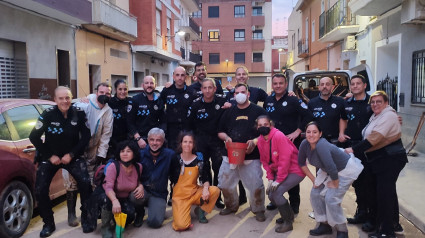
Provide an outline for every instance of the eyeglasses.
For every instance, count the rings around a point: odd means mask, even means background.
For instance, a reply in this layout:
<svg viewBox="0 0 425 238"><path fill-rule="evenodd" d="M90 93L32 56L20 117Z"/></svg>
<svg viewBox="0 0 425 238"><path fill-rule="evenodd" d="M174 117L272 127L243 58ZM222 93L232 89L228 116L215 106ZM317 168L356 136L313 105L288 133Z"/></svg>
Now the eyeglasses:
<svg viewBox="0 0 425 238"><path fill-rule="evenodd" d="M371 105L376 104L376 105L380 105L384 102L381 100L377 100L375 101L371 101L370 103Z"/></svg>

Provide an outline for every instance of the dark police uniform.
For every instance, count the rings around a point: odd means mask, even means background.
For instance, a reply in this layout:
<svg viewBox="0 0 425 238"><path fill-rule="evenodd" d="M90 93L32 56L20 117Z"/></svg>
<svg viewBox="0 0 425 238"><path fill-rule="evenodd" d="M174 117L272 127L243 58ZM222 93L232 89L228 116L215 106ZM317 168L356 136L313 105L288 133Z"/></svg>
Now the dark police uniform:
<svg viewBox="0 0 425 238"><path fill-rule="evenodd" d="M301 100L296 97L291 96L290 97L286 91L283 96L278 100L276 100L275 92L271 94L273 95L267 97L263 105L264 108L267 112L271 119L274 123L276 128L282 132L286 135L290 134L298 129L304 131L306 124L312 120L312 116L310 111L308 110L308 106ZM299 184L288 190L290 204L295 213L298 213L299 209L300 201L300 186ZM301 142L301 136L299 136L293 141L298 149Z"/></svg>
<svg viewBox="0 0 425 238"><path fill-rule="evenodd" d="M312 113L315 121L317 121L321 127L322 133L323 138L327 139L330 143L337 141L339 134L339 123L340 119L347 120L347 116L345 111L344 102L343 98L336 96L332 95L326 100L322 99L319 94L319 96L312 99L310 101L308 104L308 108Z"/></svg>
<svg viewBox="0 0 425 238"><path fill-rule="evenodd" d="M200 97L194 100L188 112L188 119L187 121L190 129L193 130L197 138L197 148L203 155L206 164L209 164L209 158L211 158L212 166L214 173L214 182L208 181L213 185L218 185L218 175L222 160L222 156L224 152L224 144L217 136L218 132L217 127L220 119L225 109L221 109L226 101L225 96L223 95L216 94L212 102L208 103L204 101L203 97ZM207 172L211 173L210 170ZM209 178L211 178L210 174Z"/></svg>
<svg viewBox="0 0 425 238"><path fill-rule="evenodd" d="M369 122L369 120L373 113L369 104L370 95L366 94L365 98L361 100L356 100L353 96L345 101L345 109L348 119L347 127L345 132L351 139L347 141L346 146L351 147L359 143L363 139L362 135L362 131ZM368 215L370 220L374 220L376 211L376 206L373 205L373 198L377 198L371 195L374 194L372 186L374 186L369 164L366 161L364 154L360 153L355 155L363 162L364 169L352 184L355 189L357 206L357 211L355 217L357 216L359 220L365 219Z"/></svg>
<svg viewBox="0 0 425 238"><path fill-rule="evenodd" d="M129 132L132 138L137 132L145 140L147 139L147 135L150 129L157 127L165 130L165 125L166 121L165 116L165 108L163 100L159 96L158 94L153 93L154 99L150 101L147 96L143 91L135 96L129 101L128 112L129 112L127 121L128 123Z"/></svg>
<svg viewBox="0 0 425 238"><path fill-rule="evenodd" d="M255 87L251 87L247 86L249 87L248 91L250 92L250 96L249 99L251 103L257 104L259 101L264 102L268 96L266 92L263 89ZM226 96L227 101L233 104L234 105L236 105L236 101L234 97L235 89L233 89L229 91Z"/></svg>
<svg viewBox="0 0 425 238"><path fill-rule="evenodd" d="M186 129L187 112L194 99L196 99L196 92L191 88L184 85L184 88L178 90L173 83L169 88L164 88L161 93L160 97L166 105L166 117L167 127L166 136L168 143L168 147L172 149L176 149L177 145L177 138L180 132Z"/></svg>
<svg viewBox="0 0 425 238"><path fill-rule="evenodd" d="M113 157L115 152L116 147L118 143L127 139L128 139L127 115L127 108L130 100L131 102L131 98L126 98L122 100L115 96L110 99L108 103L109 106L112 110L114 119L113 122L113 128L112 135L110 139L108 153L108 158Z"/></svg>
<svg viewBox="0 0 425 238"><path fill-rule="evenodd" d="M86 161L80 158L84 150L90 139L90 131L86 124L86 116L84 112L78 108L70 107L67 113L66 119L56 105L53 107L45 110L39 118L29 137L30 140L41 155L38 165L35 187L35 195L38 205L40 214L45 224L54 224L54 220L51 202L49 196L49 188L53 177L60 168L65 169L76 179L81 196L82 204L82 209L81 222L84 230L87 223L87 215L86 202L89 198L92 191L91 183L87 169ZM53 165L49 160L51 156L55 155L60 158L69 153L72 158L70 163L66 165L62 164L58 165ZM45 139L44 144L41 138L44 133Z"/></svg>
<svg viewBox="0 0 425 238"><path fill-rule="evenodd" d="M202 95L201 86L202 88L202 83L198 81L193 83L189 86L191 88L196 92L198 96L200 96ZM216 94L224 94L223 91L220 80L214 79L215 80L216 88Z"/></svg>

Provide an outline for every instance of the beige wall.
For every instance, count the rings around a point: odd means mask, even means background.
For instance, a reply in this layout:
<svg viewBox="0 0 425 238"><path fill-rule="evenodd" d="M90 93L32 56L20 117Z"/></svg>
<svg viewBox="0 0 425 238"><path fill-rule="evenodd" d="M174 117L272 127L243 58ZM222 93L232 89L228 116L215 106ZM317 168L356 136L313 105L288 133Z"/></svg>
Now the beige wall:
<svg viewBox="0 0 425 238"><path fill-rule="evenodd" d="M89 65L96 65L100 66L101 82L106 82L111 83L111 75L120 75L125 76L130 83L132 80L132 69L131 58L132 58L129 45L125 43L105 38L103 36L81 30L77 30L75 39L77 64L77 93L78 97L83 97L90 93L89 74ZM111 48L120 51L120 57L111 56Z"/></svg>

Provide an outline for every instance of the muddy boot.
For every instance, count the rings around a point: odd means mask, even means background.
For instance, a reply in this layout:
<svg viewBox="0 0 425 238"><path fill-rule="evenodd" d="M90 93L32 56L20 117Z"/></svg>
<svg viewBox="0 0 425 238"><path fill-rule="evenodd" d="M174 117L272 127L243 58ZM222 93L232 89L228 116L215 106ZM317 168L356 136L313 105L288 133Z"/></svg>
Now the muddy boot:
<svg viewBox="0 0 425 238"><path fill-rule="evenodd" d="M101 226L101 230L102 238L113 238L113 229L114 227L112 223L114 218L113 212L106 209L102 209L101 214L101 219L102 223Z"/></svg>
<svg viewBox="0 0 425 238"><path fill-rule="evenodd" d="M291 207L287 201L285 204L277 207L280 214L282 218L283 222L283 224L282 224L275 229L275 232L280 233L282 233L293 230L294 214Z"/></svg>
<svg viewBox="0 0 425 238"><path fill-rule="evenodd" d="M198 221L201 223L208 223L208 221L206 217L205 216L205 211L204 211L199 207L197 206L195 209L195 213L198 217Z"/></svg>
<svg viewBox="0 0 425 238"><path fill-rule="evenodd" d="M348 223L351 224L361 224L366 223L367 213L368 212L364 209L359 209L359 207L356 211L355 216L354 214L353 218L347 218Z"/></svg>
<svg viewBox="0 0 425 238"><path fill-rule="evenodd" d="M78 191L67 191L66 195L68 212L68 225L72 227L75 227L79 225L78 218L77 220L76 213L76 204Z"/></svg>

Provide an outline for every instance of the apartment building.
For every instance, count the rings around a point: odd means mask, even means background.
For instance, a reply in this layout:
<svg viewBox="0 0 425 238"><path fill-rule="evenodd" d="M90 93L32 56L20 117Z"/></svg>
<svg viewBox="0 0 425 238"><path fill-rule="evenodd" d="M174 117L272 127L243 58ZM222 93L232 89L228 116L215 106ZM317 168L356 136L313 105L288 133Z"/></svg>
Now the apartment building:
<svg viewBox="0 0 425 238"><path fill-rule="evenodd" d="M133 62L133 71L134 79L129 85L133 87L139 87L145 75L153 75L157 80L158 85L163 85L167 82L172 81L172 73L175 68L180 65L186 68L187 72L193 72L195 63L199 60L199 56L192 52L192 40L199 40L199 27L189 16L200 9L198 0L130 0L130 13L137 17L138 37L131 43Z"/></svg>
<svg viewBox="0 0 425 238"><path fill-rule="evenodd" d="M193 14L193 18L201 28L201 40L193 42L192 48L194 52L202 55L202 60L207 64L209 76L221 80L223 88L229 83L235 84L234 74L235 70L238 66L244 65L248 68L250 77L250 85L267 88L267 78L270 82L270 77L272 73L271 56L272 33L271 10L272 5L271 0L239 1L228 0L201 0L201 10Z"/></svg>

